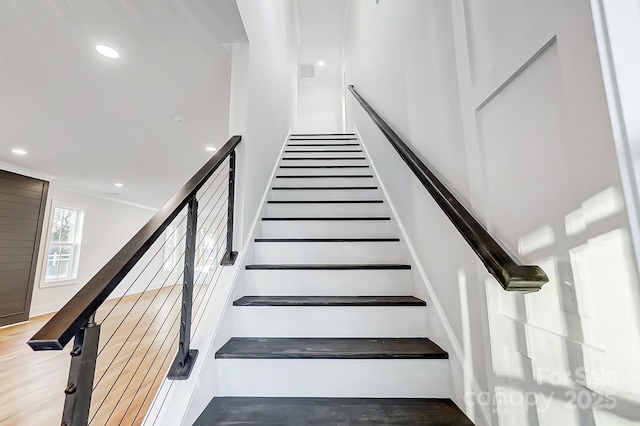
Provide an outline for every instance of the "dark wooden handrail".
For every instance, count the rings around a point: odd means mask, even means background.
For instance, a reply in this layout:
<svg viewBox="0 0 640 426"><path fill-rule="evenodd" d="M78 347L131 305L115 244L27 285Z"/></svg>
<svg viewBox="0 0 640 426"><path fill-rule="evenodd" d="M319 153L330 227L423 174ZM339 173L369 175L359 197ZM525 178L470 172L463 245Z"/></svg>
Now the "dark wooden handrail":
<svg viewBox="0 0 640 426"><path fill-rule="evenodd" d="M102 304L127 274L160 236L190 200L224 161L234 150L241 140L241 136L233 136L129 241L99 272L53 317L34 335L28 343L33 350L61 350L87 322L92 315Z"/></svg>
<svg viewBox="0 0 640 426"><path fill-rule="evenodd" d="M362 97L356 90L352 84L349 89L398 153L403 160L413 172L479 257L490 273L495 277L505 290L514 291L537 291L548 281L548 277L540 267L533 265L522 265L512 258L487 231L456 198L436 176L401 139L391 128Z"/></svg>

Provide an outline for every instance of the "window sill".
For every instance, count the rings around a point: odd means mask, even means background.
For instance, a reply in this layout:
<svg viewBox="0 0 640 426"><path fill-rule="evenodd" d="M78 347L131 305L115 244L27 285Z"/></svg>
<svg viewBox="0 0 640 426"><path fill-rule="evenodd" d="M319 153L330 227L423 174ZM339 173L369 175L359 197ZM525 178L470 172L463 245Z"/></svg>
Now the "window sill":
<svg viewBox="0 0 640 426"><path fill-rule="evenodd" d="M75 285L80 284L76 277L75 279L67 279L55 280L43 281L41 282L39 287L42 288L46 288L62 286Z"/></svg>

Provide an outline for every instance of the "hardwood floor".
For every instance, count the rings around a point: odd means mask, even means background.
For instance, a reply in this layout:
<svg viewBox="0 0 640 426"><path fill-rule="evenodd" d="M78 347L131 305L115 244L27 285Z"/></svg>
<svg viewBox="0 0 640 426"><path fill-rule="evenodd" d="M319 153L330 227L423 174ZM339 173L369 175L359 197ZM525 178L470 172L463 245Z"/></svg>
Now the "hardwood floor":
<svg viewBox="0 0 640 426"><path fill-rule="evenodd" d="M107 301L98 312L97 319L102 325L90 420L93 425L136 425L140 424L173 359L177 347L179 314L181 291L180 286L169 286L161 289ZM0 329L0 425L23 426L60 425L70 359L71 342L63 351L47 351L35 352L25 343L53 314L48 314L33 318L28 322ZM202 286L196 286L194 294L199 294ZM199 307L198 302L194 302L194 312ZM101 320L111 311L107 320Z"/></svg>
<svg viewBox="0 0 640 426"><path fill-rule="evenodd" d="M65 388L70 360L70 344L62 351L34 352L25 342L53 315L49 314L33 318L29 322L0 329L0 425L53 425L60 424L64 398L63 389Z"/></svg>

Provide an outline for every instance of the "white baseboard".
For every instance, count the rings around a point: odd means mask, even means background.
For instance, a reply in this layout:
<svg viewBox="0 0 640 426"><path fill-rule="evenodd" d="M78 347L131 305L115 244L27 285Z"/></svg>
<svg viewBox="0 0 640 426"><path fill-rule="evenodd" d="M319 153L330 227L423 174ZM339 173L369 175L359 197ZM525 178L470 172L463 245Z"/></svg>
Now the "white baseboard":
<svg viewBox="0 0 640 426"><path fill-rule="evenodd" d="M59 311L66 302L67 301L58 301L58 302L42 305L36 306L32 306L29 314L30 318L42 315Z"/></svg>

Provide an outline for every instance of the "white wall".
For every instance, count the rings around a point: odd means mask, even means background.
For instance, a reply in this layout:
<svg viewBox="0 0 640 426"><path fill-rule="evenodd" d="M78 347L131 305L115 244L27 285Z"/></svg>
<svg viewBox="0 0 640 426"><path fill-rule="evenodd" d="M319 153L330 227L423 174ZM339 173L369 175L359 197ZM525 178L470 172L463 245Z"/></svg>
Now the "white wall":
<svg viewBox="0 0 640 426"><path fill-rule="evenodd" d="M299 85L297 91L298 91L297 106L297 118L295 130L298 133L337 133L341 131L342 127L342 91L340 85Z"/></svg>
<svg viewBox="0 0 640 426"><path fill-rule="evenodd" d="M468 199L468 188L464 141L462 129L450 8L446 2L431 2L415 1L374 3L354 1L351 8L345 51L347 83L353 84L361 94L423 158L436 165L439 173L445 175L453 190ZM420 256L459 345L462 341L464 325L458 283L459 269L474 274L475 266L472 255L462 239L455 237L455 231L405 165L350 93L347 98L347 131L355 125L363 139L408 233L413 236L413 243ZM450 352L452 362L456 362L455 351L446 330L446 324L429 329L429 336ZM487 389L483 354L480 350L475 353L473 371L482 388ZM482 322L475 321L471 330L476 346L482 348ZM481 299L479 289L471 288L469 300ZM481 316L478 305L473 305L470 315L476 318ZM427 297L425 290L415 289L418 296ZM437 324L437 317L429 323ZM428 305L433 306L432 300L427 300Z"/></svg>
<svg viewBox="0 0 640 426"><path fill-rule="evenodd" d="M56 187L54 182L50 187L42 241L39 256L36 280L34 286L30 316L34 316L58 310L88 282L93 276L153 215L153 211L131 205L70 191ZM61 204L82 208L85 212L83 236L78 266L78 272L77 279L70 283L58 286L40 287L44 281L44 272L43 268L47 253L46 236L49 231L49 220L51 213L52 200Z"/></svg>
<svg viewBox="0 0 640 426"><path fill-rule="evenodd" d="M347 117L361 134L397 208L446 316L444 326L429 330L451 352L458 344L464 354L459 361L468 375L452 397L481 425L493 406L493 424L616 424L638 418L640 394L631 384L640 382L640 370L635 360L640 353L638 280L599 64L589 2L563 1L490 0L441 2L352 1L345 56L347 76L364 97L412 148L434 168L501 242L523 262L541 265L551 279L540 292L526 295L505 292L488 273L354 100L350 96ZM474 388L474 378L481 389L494 393L475 399L462 397Z"/></svg>
<svg viewBox="0 0 640 426"><path fill-rule="evenodd" d="M296 42L292 0L267 0L263 1L237 0L238 6L249 41L249 46L236 45L233 49L230 134L242 134L243 140L238 149L238 194L236 198L239 202L238 230L236 247L246 238L250 225L256 214L270 174L276 161L279 150L295 122L296 108Z"/></svg>

